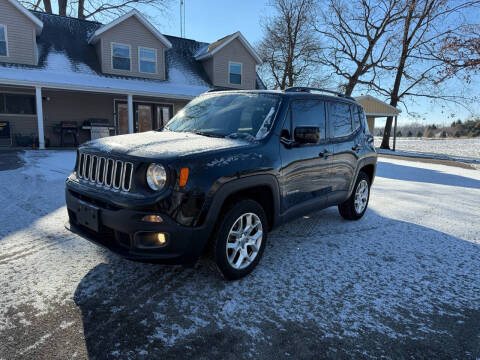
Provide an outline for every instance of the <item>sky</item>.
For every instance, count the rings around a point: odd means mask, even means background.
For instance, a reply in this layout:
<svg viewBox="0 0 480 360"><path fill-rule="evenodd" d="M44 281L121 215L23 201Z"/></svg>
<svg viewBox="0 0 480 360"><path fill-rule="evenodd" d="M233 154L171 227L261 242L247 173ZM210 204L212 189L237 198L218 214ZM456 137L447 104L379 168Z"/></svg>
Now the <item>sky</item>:
<svg viewBox="0 0 480 360"><path fill-rule="evenodd" d="M212 42L229 34L240 31L253 46L262 39L261 20L266 16L273 15L273 9L268 4L268 0L185 0L186 37L199 41ZM448 126L452 121L467 118L471 113L463 107L451 104L432 104L429 100L417 99L408 102L408 111L418 114L416 117L409 115L405 108L400 107L402 111L399 117L399 125L415 122L425 124L435 123ZM172 7L167 14L163 14L157 17L152 14L151 18L163 33L176 36L180 36L179 6L180 0L173 0ZM473 83L467 87L473 91L480 88L480 81L474 79ZM480 109L479 104L472 104L469 108L479 115ZM466 86L462 81L452 82L451 87ZM376 122L376 126L383 126L385 119L379 118ZM355 95L362 95L358 91Z"/></svg>
<svg viewBox="0 0 480 360"><path fill-rule="evenodd" d="M261 28L259 24L261 18L263 14L267 14L272 12L267 0L185 0L186 37L199 41L212 42L229 34L239 31L253 44L261 39L262 35ZM169 11L169 15L163 19L155 21L163 33L176 36L180 35L180 19L179 6L180 0L174 0L172 9Z"/></svg>
<svg viewBox="0 0 480 360"><path fill-rule="evenodd" d="M264 17L273 15L274 11L267 0L184 0L185 4L186 32L186 38L207 42L213 42L229 34L240 31L253 46L261 40L262 34L261 22ZM398 106L402 111L398 119L400 125L416 122L426 125L434 123L443 126L448 126L454 120L464 120L473 114L480 115L480 106L478 102L469 105L469 109L450 103L432 103L428 100L417 98L408 100L408 110L402 106ZM161 32L167 35L180 36L180 0L170 0L171 8L165 12L151 12L145 14ZM455 93L459 87L466 88L465 93L479 96L480 82L480 75L468 85L460 80L450 82L446 90ZM479 14L472 12L470 21L478 22ZM386 120L379 117L376 121L376 126L383 126ZM359 90L353 93L354 96L362 95L366 92ZM389 100L372 93L370 95L379 97L381 101ZM331 84L331 88L335 90L336 84ZM53 2L55 12L57 5Z"/></svg>

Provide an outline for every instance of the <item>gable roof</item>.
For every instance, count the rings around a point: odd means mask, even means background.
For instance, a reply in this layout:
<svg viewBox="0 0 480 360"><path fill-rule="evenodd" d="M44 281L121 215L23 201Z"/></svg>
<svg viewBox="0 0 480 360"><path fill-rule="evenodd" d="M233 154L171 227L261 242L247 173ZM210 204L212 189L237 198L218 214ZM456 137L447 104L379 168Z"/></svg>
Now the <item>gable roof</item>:
<svg viewBox="0 0 480 360"><path fill-rule="evenodd" d="M165 51L166 80L158 80L106 74L102 73L101 66L94 46L88 43L92 34L102 27L101 23L40 12L32 11L31 13L45 24L41 35L37 37L37 43L39 60L36 66L5 63L0 63L0 83L5 84L31 86L41 86L46 88L126 94L182 99L191 99L212 88L207 75L201 63L195 60L193 55L204 43L172 37L168 37L168 41L172 43L172 48Z"/></svg>
<svg viewBox="0 0 480 360"><path fill-rule="evenodd" d="M31 21L33 22L36 28L36 34L38 35L42 32L43 24L43 23L28 10L16 0L9 0L7 1L11 4L24 15Z"/></svg>
<svg viewBox="0 0 480 360"><path fill-rule="evenodd" d="M255 51L242 34L238 30L237 32L224 37L212 43L207 46L202 47L199 52L194 55L197 60L203 60L208 58L212 56L230 43L235 39L239 39L240 41L255 60L257 64L261 64L262 60Z"/></svg>
<svg viewBox="0 0 480 360"><path fill-rule="evenodd" d="M135 17L161 42L168 48L172 48L172 45L165 36L160 33L144 16L134 9L129 12L121 16L109 23L101 27L95 31L89 40L89 43L95 43L98 39L100 35L131 17Z"/></svg>
<svg viewBox="0 0 480 360"><path fill-rule="evenodd" d="M367 116L376 116L380 117L387 116L398 115L401 111L401 110L370 95L363 95L355 98L364 108Z"/></svg>
<svg viewBox="0 0 480 360"><path fill-rule="evenodd" d="M165 35L166 40L171 44L171 48L165 51L165 64L166 80L159 80L116 75L102 73L101 66L95 47L88 42L94 33L103 26L101 23L35 11L30 12L44 24L42 33L37 37L38 59L38 65L24 65L0 62L0 84L31 86L40 86L45 88L125 94L182 99L191 99L210 89L214 88L201 62L196 60L194 55L201 49L210 45L208 43ZM262 89L264 86L257 74L257 88Z"/></svg>

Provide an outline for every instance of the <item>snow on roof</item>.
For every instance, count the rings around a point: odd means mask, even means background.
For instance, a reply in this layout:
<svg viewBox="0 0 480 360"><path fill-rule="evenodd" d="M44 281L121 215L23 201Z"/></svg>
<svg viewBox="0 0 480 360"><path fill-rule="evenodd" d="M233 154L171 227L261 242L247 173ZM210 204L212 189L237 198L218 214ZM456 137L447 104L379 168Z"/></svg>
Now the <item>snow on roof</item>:
<svg viewBox="0 0 480 360"><path fill-rule="evenodd" d="M30 66L0 63L0 83L63 89L117 93L150 96L158 96L190 99L208 90L212 87L202 65L194 59L193 55L204 43L173 37L165 37L173 47L165 51L166 63L166 81L103 74L94 46L87 43L92 34L102 26L100 23L38 12L31 12L45 24L41 35L37 39L38 52L39 56L38 66Z"/></svg>
<svg viewBox="0 0 480 360"><path fill-rule="evenodd" d="M65 52L50 51L42 68L28 67L23 67L12 65L1 68L0 83L20 84L34 86L40 86L48 88L54 88L114 93L120 93L149 96L159 96L181 98L192 98L210 89L207 84L190 84L188 74L184 74L181 69L173 67L169 69L171 77L166 81L156 81L137 78L129 78L100 75L87 65L83 63L77 64L72 61Z"/></svg>
<svg viewBox="0 0 480 360"><path fill-rule="evenodd" d="M133 16L137 18L154 36L168 48L172 48L172 44L166 39L164 35L159 32L144 16L140 14L137 10L134 9L129 12L119 17L108 24L102 26L98 29L95 32L89 40L89 43L95 43L100 35L124 21Z"/></svg>
<svg viewBox="0 0 480 360"><path fill-rule="evenodd" d="M179 98L190 99L214 87L201 62L196 59L194 55L202 48L209 47L209 43L199 42L194 40L164 35L171 47L165 51L166 81L106 74L102 73L101 65L94 46L88 43L93 34L102 27L101 23L39 12L31 11L32 16L36 17L44 24L42 33L37 37L38 57L38 66L33 66L16 64L0 63L0 83L12 85L39 86L47 88L151 96L160 96L168 98ZM262 89L264 86L257 74L257 88Z"/></svg>

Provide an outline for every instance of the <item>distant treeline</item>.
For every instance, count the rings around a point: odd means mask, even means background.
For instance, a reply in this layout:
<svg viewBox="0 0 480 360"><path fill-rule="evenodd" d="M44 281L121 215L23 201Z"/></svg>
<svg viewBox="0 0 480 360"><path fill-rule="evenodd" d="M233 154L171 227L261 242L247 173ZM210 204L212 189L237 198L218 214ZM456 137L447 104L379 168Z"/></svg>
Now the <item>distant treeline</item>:
<svg viewBox="0 0 480 360"><path fill-rule="evenodd" d="M476 119L467 120L463 122L460 120L452 122L449 127L444 127L437 125L423 125L416 123L397 127L397 137L425 137L432 138L461 137L480 137L480 118L474 118ZM384 128L375 128L374 132L375 136L383 136ZM393 128L392 133L393 135Z"/></svg>

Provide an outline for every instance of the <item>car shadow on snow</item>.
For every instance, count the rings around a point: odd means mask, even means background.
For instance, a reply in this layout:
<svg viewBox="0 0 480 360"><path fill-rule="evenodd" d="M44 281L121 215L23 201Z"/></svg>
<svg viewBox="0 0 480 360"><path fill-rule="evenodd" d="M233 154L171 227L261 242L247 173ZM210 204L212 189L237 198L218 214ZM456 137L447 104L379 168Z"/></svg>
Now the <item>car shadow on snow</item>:
<svg viewBox="0 0 480 360"><path fill-rule="evenodd" d="M453 174L445 173L440 171L398 164L387 162L379 162L376 173L376 176L390 179L407 181L427 183L452 186L469 188L480 189L480 180Z"/></svg>
<svg viewBox="0 0 480 360"><path fill-rule="evenodd" d="M204 264L191 268L133 263L109 254L108 261L93 268L78 285L74 299L82 314L85 341L90 358L156 358L169 359L188 358L221 359L256 358L343 358L387 355L396 358L428 357L441 358L475 358L480 356L478 337L480 333L480 260L480 246L444 233L411 223L385 218L370 209L359 222L347 222L340 218L335 209L329 208L280 227L270 234L264 257L257 268L250 276L235 282L226 282Z"/></svg>

